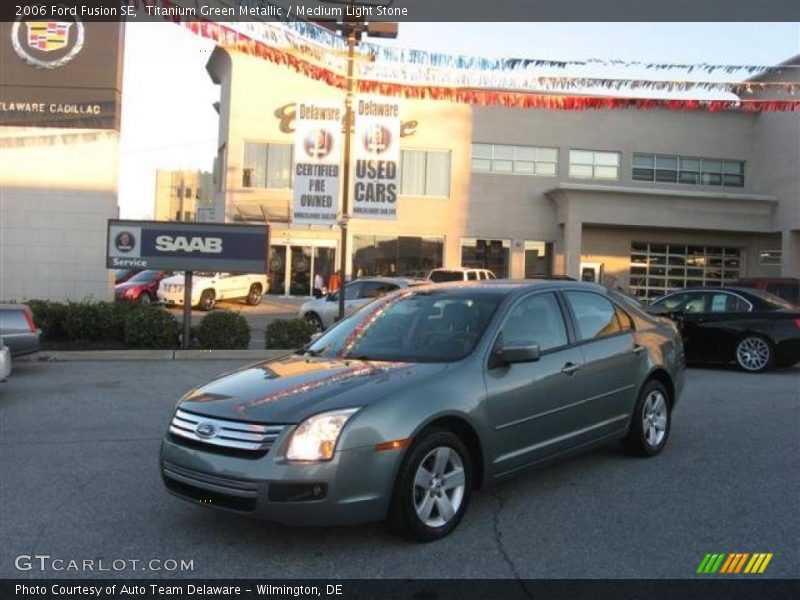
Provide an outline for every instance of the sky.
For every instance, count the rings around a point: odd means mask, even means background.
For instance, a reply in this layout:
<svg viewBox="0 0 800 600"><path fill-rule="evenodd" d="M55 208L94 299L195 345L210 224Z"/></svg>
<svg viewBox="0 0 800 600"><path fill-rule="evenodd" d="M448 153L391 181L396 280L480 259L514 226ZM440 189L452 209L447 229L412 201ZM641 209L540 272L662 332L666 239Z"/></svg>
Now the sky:
<svg viewBox="0 0 800 600"><path fill-rule="evenodd" d="M219 88L212 83L204 68L214 44L172 23L140 23L126 25L119 183L120 217L132 219L153 218L155 169L186 169L211 171L217 145L218 121L213 105L219 98ZM669 63L776 64L800 53L800 23L400 23L396 44L405 47L456 54L558 60L582 60L593 58ZM573 75L618 76L654 76L652 71L599 71L569 72Z"/></svg>

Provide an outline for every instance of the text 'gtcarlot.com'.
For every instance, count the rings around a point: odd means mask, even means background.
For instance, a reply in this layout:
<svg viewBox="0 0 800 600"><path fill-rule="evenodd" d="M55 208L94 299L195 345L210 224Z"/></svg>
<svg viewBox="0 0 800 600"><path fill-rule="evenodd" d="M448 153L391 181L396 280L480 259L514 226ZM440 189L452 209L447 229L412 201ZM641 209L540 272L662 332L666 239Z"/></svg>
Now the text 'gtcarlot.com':
<svg viewBox="0 0 800 600"><path fill-rule="evenodd" d="M83 559L75 559L55 558L50 555L17 555L14 560L15 568L20 571L70 571L103 572L132 570L137 571L194 571L194 561L182 559Z"/></svg>

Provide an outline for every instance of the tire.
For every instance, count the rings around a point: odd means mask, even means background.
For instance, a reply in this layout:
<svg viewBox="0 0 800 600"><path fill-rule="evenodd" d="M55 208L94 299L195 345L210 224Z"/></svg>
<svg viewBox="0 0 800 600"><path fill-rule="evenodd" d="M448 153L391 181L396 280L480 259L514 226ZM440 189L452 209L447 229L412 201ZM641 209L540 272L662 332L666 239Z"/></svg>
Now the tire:
<svg viewBox="0 0 800 600"><path fill-rule="evenodd" d="M628 454L641 457L651 457L660 453L666 445L671 428L671 400L663 384L656 380L650 380L643 387L635 406L631 423L628 433L622 441L623 447Z"/></svg>
<svg viewBox="0 0 800 600"><path fill-rule="evenodd" d="M305 320L313 327L315 332L321 332L325 329L321 319L316 313L310 312L305 315Z"/></svg>
<svg viewBox="0 0 800 600"><path fill-rule="evenodd" d="M252 284L250 288L249 292L245 300L246 305L254 306L260 304L262 300L262 290L261 285L257 284Z"/></svg>
<svg viewBox="0 0 800 600"><path fill-rule="evenodd" d="M149 305L153 302L153 297L147 292L142 292L137 299L137 301L139 304L144 306Z"/></svg>
<svg viewBox="0 0 800 600"><path fill-rule="evenodd" d="M214 307L216 302L215 293L213 290L204 290L201 295L199 303L198 308L203 311L210 311Z"/></svg>
<svg viewBox="0 0 800 600"><path fill-rule="evenodd" d="M472 466L469 451L459 437L447 430L431 429L420 435L409 448L398 473L393 492L388 521L392 529L422 542L431 542L445 537L457 527L466 511L469 503L472 485Z"/></svg>
<svg viewBox="0 0 800 600"><path fill-rule="evenodd" d="M765 337L755 334L746 334L737 341L734 351L734 359L738 367L743 371L752 373L763 372L770 368L775 360L775 352L772 343Z"/></svg>

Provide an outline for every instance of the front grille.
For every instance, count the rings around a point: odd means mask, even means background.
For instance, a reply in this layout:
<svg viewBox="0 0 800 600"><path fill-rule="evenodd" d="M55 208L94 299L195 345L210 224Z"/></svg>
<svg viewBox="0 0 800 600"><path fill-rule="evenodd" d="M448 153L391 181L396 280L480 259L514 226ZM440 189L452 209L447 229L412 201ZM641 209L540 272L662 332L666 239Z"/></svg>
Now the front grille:
<svg viewBox="0 0 800 600"><path fill-rule="evenodd" d="M219 419L196 414L178 408L169 427L169 432L177 442L186 441L186 445L225 452L229 451L233 454L260 455L267 453L284 428L284 425L267 425Z"/></svg>

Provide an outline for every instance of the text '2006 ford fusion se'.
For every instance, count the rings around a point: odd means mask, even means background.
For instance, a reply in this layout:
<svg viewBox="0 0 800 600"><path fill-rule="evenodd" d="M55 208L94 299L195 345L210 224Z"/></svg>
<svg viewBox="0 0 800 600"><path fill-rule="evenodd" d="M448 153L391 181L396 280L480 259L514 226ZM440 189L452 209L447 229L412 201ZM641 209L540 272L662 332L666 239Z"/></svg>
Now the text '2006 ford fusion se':
<svg viewBox="0 0 800 600"><path fill-rule="evenodd" d="M411 287L376 300L344 319L299 352L238 370L186 394L178 404L161 449L161 473L169 491L192 502L290 524L327 525L386 520L394 527L426 542L449 534L463 518L472 491L551 459L618 439L633 456L654 456L664 448L670 434L671 414L683 389L685 360L680 334L671 320L647 314L598 285L563 281L500 281Z"/></svg>

